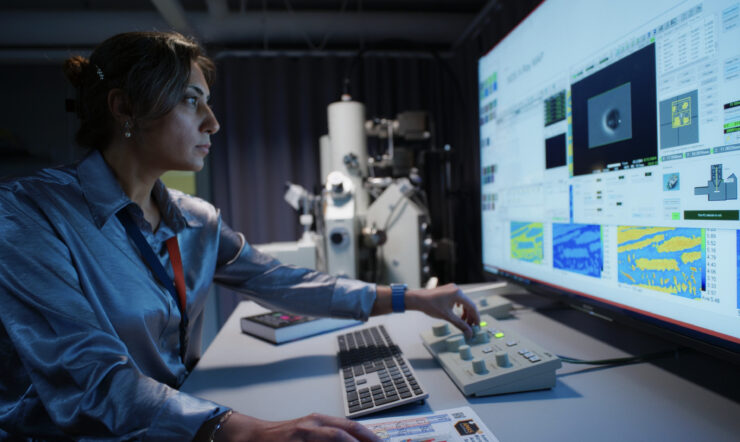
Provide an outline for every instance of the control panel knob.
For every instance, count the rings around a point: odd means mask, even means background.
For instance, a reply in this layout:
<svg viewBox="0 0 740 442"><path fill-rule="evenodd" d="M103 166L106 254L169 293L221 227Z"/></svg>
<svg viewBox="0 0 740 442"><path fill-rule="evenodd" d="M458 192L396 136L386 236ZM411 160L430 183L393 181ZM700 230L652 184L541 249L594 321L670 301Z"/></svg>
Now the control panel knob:
<svg viewBox="0 0 740 442"><path fill-rule="evenodd" d="M485 363L485 360L481 359L474 359L472 362L473 371L478 374L484 374L488 372L488 370Z"/></svg>
<svg viewBox="0 0 740 442"><path fill-rule="evenodd" d="M508 353L504 352L498 352L495 354L496 364L500 367L507 367L510 365Z"/></svg>
<svg viewBox="0 0 740 442"><path fill-rule="evenodd" d="M475 345L482 344L490 342L490 336L486 329L482 329L484 330L479 329L478 330L474 330L474 334L472 340L472 341Z"/></svg>
<svg viewBox="0 0 740 442"><path fill-rule="evenodd" d="M432 329L433 331L434 336L435 336L439 337L444 336L450 333L449 324L445 323L441 323L441 324L434 325Z"/></svg>
<svg viewBox="0 0 740 442"><path fill-rule="evenodd" d="M459 354L461 359L465 360L469 360L473 358L472 354L471 347L467 345L463 345L459 347Z"/></svg>
<svg viewBox="0 0 740 442"><path fill-rule="evenodd" d="M446 341L448 351L453 352L459 351L458 350L458 349L463 343L463 338L460 336L456 336L454 337L448 338Z"/></svg>

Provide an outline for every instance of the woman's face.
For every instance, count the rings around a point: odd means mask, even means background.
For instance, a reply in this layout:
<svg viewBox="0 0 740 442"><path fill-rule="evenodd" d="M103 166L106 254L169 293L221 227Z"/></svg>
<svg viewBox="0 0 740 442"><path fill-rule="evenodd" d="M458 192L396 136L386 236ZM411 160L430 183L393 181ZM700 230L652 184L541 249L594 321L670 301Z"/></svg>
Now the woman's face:
<svg viewBox="0 0 740 442"><path fill-rule="evenodd" d="M164 116L145 124L138 130L133 130L136 135L140 151L150 166L163 172L169 170L181 170L198 171L202 169L205 157L208 153L210 148L210 136L218 131L220 127L208 103L210 91L200 68L194 62L191 67L191 72L183 100Z"/></svg>

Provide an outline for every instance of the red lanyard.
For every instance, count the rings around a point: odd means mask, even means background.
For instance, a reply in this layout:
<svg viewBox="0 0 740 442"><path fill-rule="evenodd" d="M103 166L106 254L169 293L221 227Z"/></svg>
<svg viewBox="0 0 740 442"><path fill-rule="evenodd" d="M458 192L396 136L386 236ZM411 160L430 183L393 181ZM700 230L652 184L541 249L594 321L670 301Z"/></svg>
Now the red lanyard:
<svg viewBox="0 0 740 442"><path fill-rule="evenodd" d="M166 243L173 268L174 276L174 282L179 298L181 312L185 312L187 303L186 292L186 288L184 278L184 274L177 235L166 240Z"/></svg>
<svg viewBox="0 0 740 442"><path fill-rule="evenodd" d="M154 252L136 225L126 209L121 209L117 214L126 231L141 253L142 257L158 280L167 288L179 308L181 313L180 330L180 356L184 362L188 344L187 332L189 324L186 307L186 288L184 280L184 274L179 246L176 235L166 241L175 278L174 283L168 275Z"/></svg>

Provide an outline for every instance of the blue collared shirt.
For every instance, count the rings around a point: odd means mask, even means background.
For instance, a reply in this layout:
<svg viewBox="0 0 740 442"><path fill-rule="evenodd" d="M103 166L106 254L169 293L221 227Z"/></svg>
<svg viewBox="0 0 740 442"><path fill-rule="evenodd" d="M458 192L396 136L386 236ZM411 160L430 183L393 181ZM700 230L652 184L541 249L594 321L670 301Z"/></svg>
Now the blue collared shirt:
<svg viewBox="0 0 740 442"><path fill-rule="evenodd" d="M163 218L154 233L139 207L128 198L100 153L95 151L76 165L44 170L32 176L0 184L0 428L10 434L31 435L38 438L113 439L191 440L203 422L227 410L223 406L177 391L200 356L204 306L211 283L216 282L243 293L265 306L310 315L367 319L375 299L375 286L282 264L253 248L221 221L219 211L203 200L170 190L158 181L153 192ZM165 241L176 234L180 246L187 290L188 337L184 362L180 357L179 327L181 315L175 300L153 275L115 214L120 210L128 210L171 278L172 270Z"/></svg>

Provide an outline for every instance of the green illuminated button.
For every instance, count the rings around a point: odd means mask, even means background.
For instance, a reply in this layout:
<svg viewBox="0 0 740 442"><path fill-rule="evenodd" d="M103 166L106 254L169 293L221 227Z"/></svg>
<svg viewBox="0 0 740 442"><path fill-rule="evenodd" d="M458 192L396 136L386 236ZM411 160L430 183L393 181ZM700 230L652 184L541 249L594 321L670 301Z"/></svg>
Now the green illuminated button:
<svg viewBox="0 0 740 442"><path fill-rule="evenodd" d="M672 212L672 220L680 220L680 212Z"/></svg>
<svg viewBox="0 0 740 442"><path fill-rule="evenodd" d="M500 338L499 339L504 337L504 333L502 332L498 332L494 334L495 339L496 338Z"/></svg>
<svg viewBox="0 0 740 442"><path fill-rule="evenodd" d="M487 326L487 322L483 321L481 322L480 323L480 327L485 327Z"/></svg>

